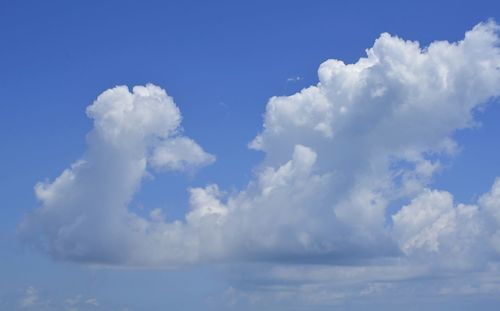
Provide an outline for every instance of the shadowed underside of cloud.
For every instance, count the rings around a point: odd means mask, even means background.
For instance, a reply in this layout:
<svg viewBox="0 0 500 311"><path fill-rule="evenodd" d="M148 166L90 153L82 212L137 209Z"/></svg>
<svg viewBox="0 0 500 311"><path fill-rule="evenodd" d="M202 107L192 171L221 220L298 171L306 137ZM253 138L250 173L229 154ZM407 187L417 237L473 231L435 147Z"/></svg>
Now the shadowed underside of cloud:
<svg viewBox="0 0 500 311"><path fill-rule="evenodd" d="M26 217L19 227L20 237L58 259L99 264L141 266L164 266L198 262L229 261L296 263L294 271L274 269L270 275L287 280L293 275L303 281L322 276L300 268L302 263L320 263L329 265L326 275L333 274L337 280L349 280L364 271L363 279L389 277L403 279L440 271L476 271L494 266L500 254L500 179L473 206L456 203L449 192L429 189L433 174L440 169L440 158L452 156L457 147L452 137L455 131L475 126L474 112L491 98L500 95L500 69L499 28L493 21L478 25L466 33L464 40L454 43L440 41L423 48L417 43L383 33L367 51L367 56L350 65L338 60L328 60L318 67L319 83L290 96L271 97L267 105L262 132L249 144L251 148L263 151L266 156L248 187L229 197L214 184L190 189L190 211L183 221L168 222L157 209L146 219L126 208L147 174L154 172L194 169L211 163L216 159L180 131L181 114L172 99L156 85L137 86L131 91L122 86L105 91L86 111L94 121L94 128L87 137L88 148L84 155L53 181L37 183L34 190L42 205ZM391 215L388 206L403 200L410 202Z"/></svg>

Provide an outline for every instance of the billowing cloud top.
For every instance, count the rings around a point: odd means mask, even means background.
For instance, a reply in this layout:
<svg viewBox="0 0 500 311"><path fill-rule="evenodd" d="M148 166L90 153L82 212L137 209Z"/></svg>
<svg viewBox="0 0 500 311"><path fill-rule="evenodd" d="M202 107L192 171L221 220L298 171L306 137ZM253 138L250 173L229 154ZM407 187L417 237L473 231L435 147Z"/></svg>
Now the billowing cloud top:
<svg viewBox="0 0 500 311"><path fill-rule="evenodd" d="M144 244L151 245L153 236L148 233L155 224L127 210L127 206L146 174L148 166L156 170L189 170L212 163L216 157L207 153L191 139L183 136L180 128L181 116L178 108L165 91L155 85L135 86L131 92L124 85L103 92L92 105L87 108L87 115L94 120L94 128L88 136L88 149L82 159L76 162L52 182L40 182L35 187L35 193L43 206L27 217L20 226L20 231L23 237L29 239L56 258L87 262L117 264L127 264L135 256L137 248ZM144 263L143 259L135 259L137 264Z"/></svg>
<svg viewBox="0 0 500 311"><path fill-rule="evenodd" d="M188 170L212 163L216 159L180 131L181 114L173 101L161 88L151 85L134 87L131 93L125 86L104 91L87 111L95 126L88 136L88 148L83 157L54 180L37 184L34 189L42 205L24 219L19 228L21 236L55 258L90 263L141 266L164 266L188 263L226 260L307 263L374 268L368 275L385 276L388 269L407 269L400 277L410 276L434 269L442 271L477 269L486 263L495 264L500 254L500 180L473 205L457 204L449 192L430 189L431 176L440 168L439 158L453 154L457 147L452 137L454 131L474 126L474 111L490 98L500 95L500 69L499 28L493 21L475 26L459 43L435 42L427 47L386 34L380 36L365 57L351 65L338 60L327 60L318 69L319 83L290 96L272 97L267 104L263 129L250 144L251 148L265 152L265 160L246 188L228 197L216 184L190 189L190 210L183 221L165 221L161 210L154 210L147 219L126 208L149 169L157 171ZM403 200L409 202L390 215L387 207ZM291 274L273 269L272 276L286 279Z"/></svg>

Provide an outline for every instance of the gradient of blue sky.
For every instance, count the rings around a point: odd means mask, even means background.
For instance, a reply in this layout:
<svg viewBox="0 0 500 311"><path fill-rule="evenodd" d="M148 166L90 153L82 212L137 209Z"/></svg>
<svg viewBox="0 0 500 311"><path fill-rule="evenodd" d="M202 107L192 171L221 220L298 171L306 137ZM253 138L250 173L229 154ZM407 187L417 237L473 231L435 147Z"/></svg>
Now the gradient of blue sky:
<svg viewBox="0 0 500 311"><path fill-rule="evenodd" d="M177 269L98 269L72 263L53 261L43 254L23 249L16 240L15 231L23 216L38 205L32 189L36 182L54 178L85 151L85 136L93 126L85 114L85 109L101 92L116 85L142 85L150 82L165 88L182 111L184 131L207 151L217 156L217 162L192 174L177 173L157 175L153 181L146 181L132 203L132 207L164 208L169 218L182 219L188 208L188 188L215 182L223 189L235 191L244 187L252 177L252 170L263 158L262 153L248 149L247 145L262 128L262 118L267 100L274 95L289 95L317 82L317 68L325 59L336 58L348 63L355 62L383 31L426 45L435 40L457 41L476 24L491 18L500 21L500 5L495 1L273 1L80 1L4 1L0 3L0 138L2 142L0 186L2 200L0 214L0 309L14 310L30 285L37 289L41 300L49 300L63 308L71 308L66 299L82 295L79 307L84 311L95 307L82 301L96 297L104 310L196 310L209 306L216 310L236 308L253 310L251 305L233 306L225 301L228 290L238 286L240 269L210 265L190 266ZM434 178L433 187L453 192L458 202L471 203L489 189L495 177L500 176L500 106L491 104L485 114L479 113L480 129L461 131L455 137L463 150ZM426 304L435 309L466 309L472 305L494 310L500 302L489 297L471 295L458 300L438 297L427 297ZM391 301L374 301L376 309L390 310ZM338 307L344 310L364 307L352 301ZM412 309L402 299L394 308ZM269 306L270 310L291 309L290 305Z"/></svg>

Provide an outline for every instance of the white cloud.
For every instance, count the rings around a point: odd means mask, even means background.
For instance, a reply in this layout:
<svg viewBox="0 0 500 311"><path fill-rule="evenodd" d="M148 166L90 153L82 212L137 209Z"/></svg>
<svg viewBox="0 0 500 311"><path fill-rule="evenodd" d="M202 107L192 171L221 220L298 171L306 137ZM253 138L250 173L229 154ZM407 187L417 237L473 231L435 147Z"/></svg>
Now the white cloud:
<svg viewBox="0 0 500 311"><path fill-rule="evenodd" d="M286 82L296 82L302 80L302 77L298 76L293 76L295 77L290 77L286 79Z"/></svg>
<svg viewBox="0 0 500 311"><path fill-rule="evenodd" d="M85 303L92 306L97 307L99 306L99 301L95 298L89 298L85 300Z"/></svg>
<svg viewBox="0 0 500 311"><path fill-rule="evenodd" d="M310 241L321 241L324 252L345 247L345 253L360 257L359 251L364 250L374 256L385 256L391 252L391 240L401 240L401 236L391 230L386 220L387 206L398 199L411 199L424 194L434 173L440 169L439 158L444 155L452 155L457 147L452 135L458 130L472 127L475 123L473 116L476 109L488 99L500 95L500 57L496 24L491 22L477 26L467 33L464 40L456 43L436 42L423 49L418 43L383 34L367 52L367 57L353 64L346 64L338 60L328 60L321 65L318 71L320 82L293 95L271 98L267 106L263 130L249 146L267 153L263 166L274 167L286 162L296 145L305 145L318 156L314 168L317 175L328 176L327 193L316 191L309 199L308 218L316 218L316 227L325 227L319 236L308 234ZM466 217L473 217L475 208L460 205L456 210L450 204L451 214L444 213L429 234L437 234L438 226L443 226L443 234L452 225ZM431 248L436 247L436 238L421 236L414 241ZM409 253L410 241L402 245L404 252ZM439 212L435 206L428 210ZM303 229L298 223L294 228ZM317 201L319 194L324 197Z"/></svg>
<svg viewBox="0 0 500 311"><path fill-rule="evenodd" d="M500 178L497 178L490 191L482 196L479 200L479 205L484 211L485 217L484 222L488 228L491 228L491 233L489 236L488 241L498 256L500 253Z"/></svg>
<svg viewBox="0 0 500 311"><path fill-rule="evenodd" d="M219 200L221 193L217 185L212 184L204 188L196 188L190 189L190 205L192 210L187 216L188 221L193 223L202 218L212 215L219 218L223 217L227 214L228 210Z"/></svg>
<svg viewBox="0 0 500 311"><path fill-rule="evenodd" d="M150 228L157 226L158 221L150 222L129 211L127 206L146 175L148 167L176 170L189 169L214 162L214 157L206 153L192 140L182 135L180 126L181 116L178 108L165 91L155 85L135 86L131 92L122 86L108 90L101 94L92 105L87 108L87 113L94 121L94 128L87 137L88 148L84 156L53 181L40 182L35 187L35 192L42 206L37 209L20 224L20 235L56 258L75 261L116 264L129 263L130 259L145 239L151 239ZM161 215L156 211L152 216L157 220Z"/></svg>
<svg viewBox="0 0 500 311"><path fill-rule="evenodd" d="M72 297L66 298L63 304L65 310L70 311L88 310L92 310L100 306L100 305L99 301L95 298L85 298L82 294L78 294Z"/></svg>
<svg viewBox="0 0 500 311"><path fill-rule="evenodd" d="M383 33L367 51L367 56L350 65L338 60L328 60L318 68L319 83L290 96L273 97L268 101L262 132L250 143L250 147L265 152L265 159L246 188L230 196L215 185L190 189L190 210L184 221L168 222L160 211L153 211L149 220L132 213L127 206L149 167L161 170L187 170L214 162L214 157L206 153L192 140L183 136L180 130L180 111L163 90L155 86L135 87L131 93L125 86L105 91L88 109L88 115L94 119L94 128L88 136L88 149L84 156L52 182L40 183L34 188L42 206L26 218L20 226L21 234L56 258L77 261L106 264L160 266L206 261L231 260L282 262L329 264L324 271L338 282L356 284L359 296L377 293L387 288L375 282L368 288L359 284L381 279L395 281L425 275L436 269L454 270L477 269L484 263L495 264L500 245L500 181L474 205L455 204L450 193L430 189L431 178L440 168L440 158L454 154L457 143L452 139L455 131L475 126L474 112L489 99L500 95L500 57L498 26L491 21L477 26L466 34L464 40L454 43L440 41L423 48L416 43ZM304 288L306 300L333 301L354 295L345 291L329 292L317 284ZM389 218L387 207L402 199L410 202ZM304 269L296 276L305 284L317 281L306 279L317 272ZM273 278L285 282L293 273L273 270ZM319 290L324 296L312 296Z"/></svg>
<svg viewBox="0 0 500 311"><path fill-rule="evenodd" d="M46 295L41 295L38 289L33 286L29 286L25 291L21 298L18 301L17 308L14 310L65 310L69 311L88 310L96 310L101 305L97 298L93 297L86 297L82 294L78 294L62 299L59 297L48 297Z"/></svg>
<svg viewBox="0 0 500 311"><path fill-rule="evenodd" d="M19 300L19 306L22 308L32 308L37 306L42 303L40 301L38 292L36 288L32 286L31 286L26 289L26 290L23 297Z"/></svg>
<svg viewBox="0 0 500 311"><path fill-rule="evenodd" d="M37 288L33 286L28 286L21 297L18 301L17 308L16 310L53 310L53 304L51 300L46 298L42 296Z"/></svg>
<svg viewBox="0 0 500 311"><path fill-rule="evenodd" d="M159 169L176 170L184 170L192 166L192 167L209 165L215 161L215 157L203 151L203 149L191 139L184 137L177 137L163 142L155 148L151 157L150 162L152 166Z"/></svg>
<svg viewBox="0 0 500 311"><path fill-rule="evenodd" d="M434 191L426 190L393 216L394 224L394 236L398 241L403 252L408 256L427 261L431 260L433 265L439 265L443 268L466 268L472 265L485 264L484 246L480 245L486 233L480 218L480 211L477 206L460 204L454 207L452 194L442 191Z"/></svg>
<svg viewBox="0 0 500 311"><path fill-rule="evenodd" d="M67 298L65 301L65 310L70 311L77 311L79 310L78 306L80 305L82 298L82 294L81 296L80 294L73 297Z"/></svg>

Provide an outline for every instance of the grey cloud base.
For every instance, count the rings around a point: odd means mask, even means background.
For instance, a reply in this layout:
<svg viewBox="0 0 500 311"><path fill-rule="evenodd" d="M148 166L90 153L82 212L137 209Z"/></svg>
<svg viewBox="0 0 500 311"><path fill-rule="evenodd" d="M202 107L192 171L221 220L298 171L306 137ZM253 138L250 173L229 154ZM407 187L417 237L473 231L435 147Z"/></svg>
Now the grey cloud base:
<svg viewBox="0 0 500 311"><path fill-rule="evenodd" d="M273 262L270 275L285 282L293 276L301 282L316 282L322 275L300 265L304 263L329 264L323 271L337 280L349 282L382 278L398 280L439 272L496 270L500 253L500 179L473 205L457 204L449 192L430 189L431 178L440 168L439 158L452 156L457 148L452 136L457 130L474 127L474 112L489 99L500 95L500 71L499 26L492 22L476 25L459 43L439 41L423 49L416 43L382 33L364 58L353 64L345 64L338 60L328 60L319 67L319 83L290 96L271 98L267 105L262 132L249 144L251 148L263 151L267 157L246 188L229 197L214 184L190 190L190 210L184 221L168 222L157 209L146 219L126 208L146 175L153 171L189 170L212 163L216 159L180 131L181 114L173 101L159 86L134 87L131 93L125 86L104 91L87 111L95 126L88 136L88 148L83 157L54 180L37 184L35 190L41 206L28 215L19 226L19 234L25 241L58 259L98 264L138 266L166 266L190 263L226 261ZM401 199L410 202L392 215L388 215L388 206Z"/></svg>

